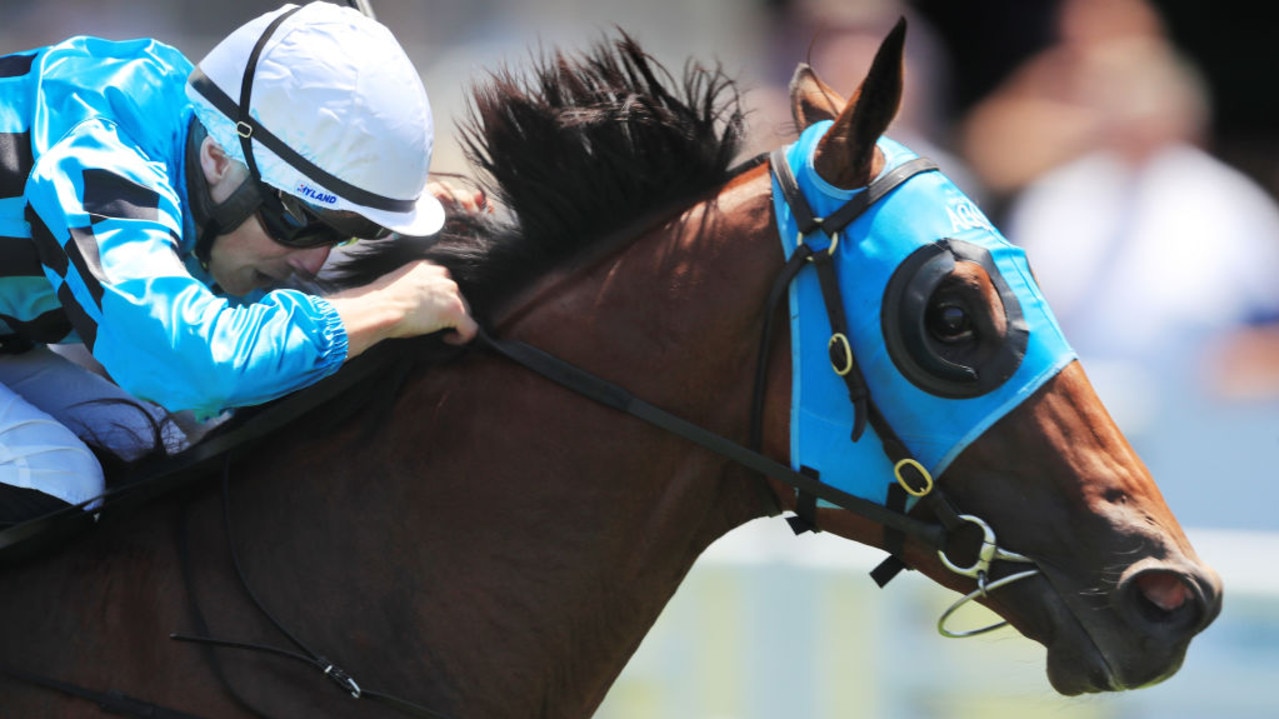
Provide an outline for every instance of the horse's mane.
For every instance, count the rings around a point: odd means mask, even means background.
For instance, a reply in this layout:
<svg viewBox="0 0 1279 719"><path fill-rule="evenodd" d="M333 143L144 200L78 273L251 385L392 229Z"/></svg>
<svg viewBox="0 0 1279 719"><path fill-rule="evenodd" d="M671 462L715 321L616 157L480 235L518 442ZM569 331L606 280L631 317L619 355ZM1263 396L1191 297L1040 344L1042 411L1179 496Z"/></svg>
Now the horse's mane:
<svg viewBox="0 0 1279 719"><path fill-rule="evenodd" d="M474 91L474 105L459 128L466 155L479 175L475 180L498 209L471 213L452 208L442 232L428 239L399 236L359 243L327 272L322 288L337 290L364 285L412 260L429 259L448 268L482 323L496 304L550 269L624 229L638 235L637 221L660 210L685 206L728 179L741 144L744 122L737 85L717 66L711 70L690 61L679 82L623 31L616 39L597 42L590 51L572 56L559 52L542 56L525 76L503 67ZM418 363L440 361L442 343L422 339L386 341L356 360L363 366L377 366L356 392L347 391L326 405L312 429L341 425L348 414L371 404L389 408L400 384ZM244 425L258 412L249 408L219 428L215 435Z"/></svg>
<svg viewBox="0 0 1279 719"><path fill-rule="evenodd" d="M332 278L340 287L359 286L411 260L424 257L448 267L479 317L483 317L493 304L562 261L656 210L693 197L725 181L742 142L743 118L737 86L718 66L712 69L688 62L681 83L621 30L618 38L601 40L588 52L570 56L558 51L535 59L532 71L522 75L504 66L474 90L472 107L459 129L467 158L480 176L475 180L500 210L495 213L454 213L436 238L398 238L364 243L333 271Z"/></svg>

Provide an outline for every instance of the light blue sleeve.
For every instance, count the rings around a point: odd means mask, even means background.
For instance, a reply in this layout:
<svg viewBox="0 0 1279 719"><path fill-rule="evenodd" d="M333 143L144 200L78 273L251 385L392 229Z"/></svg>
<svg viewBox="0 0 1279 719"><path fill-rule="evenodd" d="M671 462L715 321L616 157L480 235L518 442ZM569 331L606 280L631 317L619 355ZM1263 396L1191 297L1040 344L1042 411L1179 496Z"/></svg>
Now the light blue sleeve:
<svg viewBox="0 0 1279 719"><path fill-rule="evenodd" d="M28 220L48 277L81 339L111 376L124 390L174 411L189 409L208 416L226 409L263 403L311 384L337 371L347 355L347 335L334 307L322 298L291 290L271 291L254 303L242 305L218 295L188 272L178 254L182 229L181 204L167 163L149 158L109 121L93 120L82 124L40 157L27 183Z"/></svg>

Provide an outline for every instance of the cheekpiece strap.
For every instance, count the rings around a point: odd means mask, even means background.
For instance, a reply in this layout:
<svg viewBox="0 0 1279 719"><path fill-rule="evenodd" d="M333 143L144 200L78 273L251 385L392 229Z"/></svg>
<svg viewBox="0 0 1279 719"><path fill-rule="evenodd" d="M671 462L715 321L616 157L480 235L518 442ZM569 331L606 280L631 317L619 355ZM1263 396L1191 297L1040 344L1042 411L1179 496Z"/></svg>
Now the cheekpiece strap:
<svg viewBox="0 0 1279 719"><path fill-rule="evenodd" d="M926 158L916 157L882 173L866 188L825 218L816 216L800 188L788 161L786 148L777 148L770 155L771 170L800 234L794 253L787 263L787 271L777 283L789 283L805 264L814 264L831 329L831 338L828 347L832 368L845 382L855 413L850 441L858 442L868 422L875 428L885 454L899 468L904 461L919 466L874 402L848 337L847 322L839 280L834 261L838 234L870 207L904 182L920 173L938 170L937 164ZM794 531L816 530L814 496L800 491L797 497L797 515L791 523ZM831 239L829 246L815 251L803 238L819 229ZM761 351L755 409L758 413L768 332L766 323L765 344ZM882 585L901 569L884 567L875 578ZM901 533L893 532L889 536L890 553L899 554ZM898 512L905 512L904 497L888 509ZM801 473L816 479L818 472L808 467L801 467Z"/></svg>

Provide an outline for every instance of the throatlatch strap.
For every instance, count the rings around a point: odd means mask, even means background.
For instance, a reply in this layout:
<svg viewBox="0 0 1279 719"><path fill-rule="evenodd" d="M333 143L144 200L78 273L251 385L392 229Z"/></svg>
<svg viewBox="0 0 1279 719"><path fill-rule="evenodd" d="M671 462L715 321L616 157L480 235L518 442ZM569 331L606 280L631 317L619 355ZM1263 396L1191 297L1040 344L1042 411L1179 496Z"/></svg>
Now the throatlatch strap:
<svg viewBox="0 0 1279 719"><path fill-rule="evenodd" d="M899 556L892 554L882 560L869 574L878 587L883 588L893 579L904 570L910 569Z"/></svg>
<svg viewBox="0 0 1279 719"><path fill-rule="evenodd" d="M801 246L794 252L781 273L774 282L765 305L763 330L756 360L756 370L753 390L750 428L747 447L753 452L762 453L763 417L769 356L772 348L775 325L782 299L786 297L789 286L794 277L806 263L812 251L806 246ZM771 517L782 512L779 501L769 486L766 474L761 485Z"/></svg>
<svg viewBox="0 0 1279 719"><path fill-rule="evenodd" d="M817 524L816 516L817 504L817 496L798 489L796 499L795 516L789 517L787 521L796 536L808 532L818 533L821 531ZM820 473L811 467L801 466L800 473L815 480L820 482Z"/></svg>
<svg viewBox="0 0 1279 719"><path fill-rule="evenodd" d="M904 550L905 538L904 534L890 527L884 527L883 531L884 543L884 548L890 555L871 571L870 575L877 585L882 588L902 571L910 568L904 561L901 556ZM905 513L907 506L908 496L904 488L899 484L893 483L888 489L886 507Z"/></svg>
<svg viewBox="0 0 1279 719"><path fill-rule="evenodd" d="M770 168L781 190L794 219L798 230L801 235L808 235L822 226L822 220L813 214L807 201L801 193L786 156L786 147L780 147L773 150L770 155Z"/></svg>
<svg viewBox="0 0 1279 719"><path fill-rule="evenodd" d="M753 392L750 435L748 447L752 450L758 452L762 450L762 424L769 354L771 350L776 319L782 299L786 297L788 288L794 277L805 265L812 252L808 245L800 245L792 255L781 273L775 281L765 305L764 324L761 341L757 358L755 383Z"/></svg>

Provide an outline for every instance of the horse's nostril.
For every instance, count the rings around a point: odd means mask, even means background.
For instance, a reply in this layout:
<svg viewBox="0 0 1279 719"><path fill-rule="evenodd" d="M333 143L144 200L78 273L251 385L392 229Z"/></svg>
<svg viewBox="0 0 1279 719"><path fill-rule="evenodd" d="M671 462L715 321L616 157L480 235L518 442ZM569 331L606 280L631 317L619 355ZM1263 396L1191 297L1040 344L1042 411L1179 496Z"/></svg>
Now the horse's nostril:
<svg viewBox="0 0 1279 719"><path fill-rule="evenodd" d="M1187 603L1192 597L1191 590L1181 578L1174 574L1165 572L1148 572L1137 577L1136 582L1141 595L1152 604L1166 612L1173 612Z"/></svg>
<svg viewBox="0 0 1279 719"><path fill-rule="evenodd" d="M1134 584L1137 608L1146 621L1161 624L1188 621L1196 613L1193 609L1195 595L1185 578L1176 573L1164 571L1147 571L1134 578Z"/></svg>

